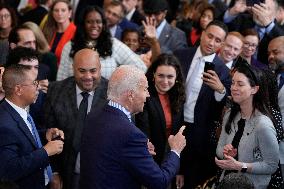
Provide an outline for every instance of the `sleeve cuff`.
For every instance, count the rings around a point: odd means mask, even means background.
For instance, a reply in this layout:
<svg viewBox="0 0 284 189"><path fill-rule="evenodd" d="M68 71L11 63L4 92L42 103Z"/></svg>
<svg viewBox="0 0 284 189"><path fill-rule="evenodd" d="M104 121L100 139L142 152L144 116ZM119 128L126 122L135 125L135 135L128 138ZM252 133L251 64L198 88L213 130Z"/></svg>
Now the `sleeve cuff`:
<svg viewBox="0 0 284 189"><path fill-rule="evenodd" d="M180 158L180 153L179 153L175 150L170 150L173 152Z"/></svg>

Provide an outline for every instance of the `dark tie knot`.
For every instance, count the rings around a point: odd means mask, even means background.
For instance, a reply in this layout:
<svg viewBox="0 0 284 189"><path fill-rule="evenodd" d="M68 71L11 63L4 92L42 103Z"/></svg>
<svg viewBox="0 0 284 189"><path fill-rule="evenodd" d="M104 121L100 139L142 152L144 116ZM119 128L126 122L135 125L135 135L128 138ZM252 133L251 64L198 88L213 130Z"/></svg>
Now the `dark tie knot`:
<svg viewBox="0 0 284 189"><path fill-rule="evenodd" d="M81 92L81 94L83 98L83 99L87 99L89 97L89 93L87 92Z"/></svg>

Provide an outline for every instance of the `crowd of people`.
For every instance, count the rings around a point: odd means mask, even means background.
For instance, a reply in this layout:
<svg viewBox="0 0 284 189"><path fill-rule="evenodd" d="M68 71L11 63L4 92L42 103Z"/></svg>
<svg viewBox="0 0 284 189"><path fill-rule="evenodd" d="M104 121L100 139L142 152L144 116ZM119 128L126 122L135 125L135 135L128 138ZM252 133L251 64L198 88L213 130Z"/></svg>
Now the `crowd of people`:
<svg viewBox="0 0 284 189"><path fill-rule="evenodd" d="M41 0L0 0L0 189L104 189L145 189L160 189L231 188L279 189L284 188L284 4L283 0L248 1L242 0Z"/></svg>

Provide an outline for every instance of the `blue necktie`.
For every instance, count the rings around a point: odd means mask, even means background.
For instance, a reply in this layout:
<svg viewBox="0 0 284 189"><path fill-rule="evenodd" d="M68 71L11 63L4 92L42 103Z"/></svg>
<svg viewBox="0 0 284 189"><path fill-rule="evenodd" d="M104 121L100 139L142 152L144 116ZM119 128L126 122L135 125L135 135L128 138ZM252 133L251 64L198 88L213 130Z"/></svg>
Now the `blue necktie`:
<svg viewBox="0 0 284 189"><path fill-rule="evenodd" d="M42 146L42 145L39 135L35 126L35 124L33 120L33 119L30 114L28 114L27 119L30 124L32 128L32 134L36 142L38 148L41 148ZM50 165L49 164L46 168L47 176L48 174L49 181L51 181L52 177L52 170Z"/></svg>

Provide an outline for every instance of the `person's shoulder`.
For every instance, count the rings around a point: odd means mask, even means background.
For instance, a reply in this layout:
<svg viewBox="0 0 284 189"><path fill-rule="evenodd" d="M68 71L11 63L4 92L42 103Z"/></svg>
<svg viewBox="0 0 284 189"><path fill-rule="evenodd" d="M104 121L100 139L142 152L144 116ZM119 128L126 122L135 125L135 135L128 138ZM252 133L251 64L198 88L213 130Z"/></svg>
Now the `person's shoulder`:
<svg viewBox="0 0 284 189"><path fill-rule="evenodd" d="M64 89L72 87L75 87L75 80L73 76L71 77L69 77L65 79L64 80L51 82L48 88L48 92L53 91L53 92L59 90L63 92L64 91L65 91Z"/></svg>
<svg viewBox="0 0 284 189"><path fill-rule="evenodd" d="M260 130L269 128L273 128L274 130L274 126L272 120L267 116L263 114L257 110L256 111L254 114L254 118L255 122L254 124L258 127L255 129Z"/></svg>

